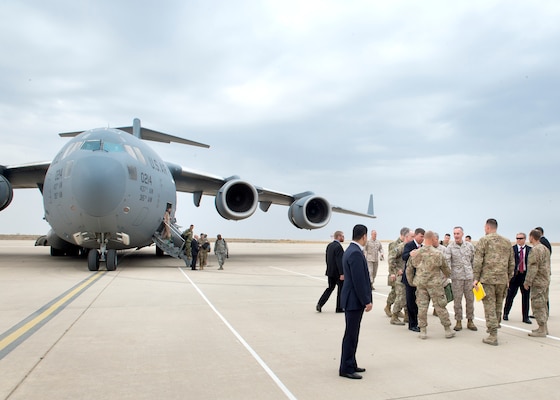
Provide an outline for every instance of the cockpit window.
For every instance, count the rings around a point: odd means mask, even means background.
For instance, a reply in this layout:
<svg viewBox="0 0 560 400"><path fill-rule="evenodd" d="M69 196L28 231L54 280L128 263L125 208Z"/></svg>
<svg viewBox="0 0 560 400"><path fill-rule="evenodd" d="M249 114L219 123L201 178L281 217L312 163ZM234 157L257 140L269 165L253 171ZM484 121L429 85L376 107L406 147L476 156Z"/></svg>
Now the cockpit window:
<svg viewBox="0 0 560 400"><path fill-rule="evenodd" d="M88 140L83 143L81 147L82 150L88 150L97 151L101 150L101 140Z"/></svg>
<svg viewBox="0 0 560 400"><path fill-rule="evenodd" d="M81 149L83 150L98 151L102 150L105 152L123 152L124 148L121 143L117 143L100 140L87 140L81 145Z"/></svg>
<svg viewBox="0 0 560 400"><path fill-rule="evenodd" d="M124 150L124 148L122 144L118 143L108 142L104 141L103 144L103 150L107 152L123 152Z"/></svg>

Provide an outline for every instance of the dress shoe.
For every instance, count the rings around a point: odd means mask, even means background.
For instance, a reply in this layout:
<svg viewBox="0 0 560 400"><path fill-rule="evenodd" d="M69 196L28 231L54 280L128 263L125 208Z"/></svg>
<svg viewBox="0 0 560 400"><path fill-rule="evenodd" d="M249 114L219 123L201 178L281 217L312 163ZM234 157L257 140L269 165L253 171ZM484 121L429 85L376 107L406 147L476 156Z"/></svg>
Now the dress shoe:
<svg viewBox="0 0 560 400"><path fill-rule="evenodd" d="M362 379L362 376L356 373L341 373L339 374L341 377L345 377L351 379Z"/></svg>
<svg viewBox="0 0 560 400"><path fill-rule="evenodd" d="M532 324L532 321L528 318L527 318L522 321L527 324Z"/></svg>
<svg viewBox="0 0 560 400"><path fill-rule="evenodd" d="M337 308L336 313L344 313L344 309L338 309Z"/></svg>
<svg viewBox="0 0 560 400"><path fill-rule="evenodd" d="M502 319L505 321L508 321L509 319L508 314L504 314Z"/></svg>
<svg viewBox="0 0 560 400"><path fill-rule="evenodd" d="M417 326L413 327L409 327L409 330L416 332L420 332L420 328Z"/></svg>
<svg viewBox="0 0 560 400"><path fill-rule="evenodd" d="M357 367L355 368L355 372L359 372L362 373L366 371L366 369L365 368Z"/></svg>
<svg viewBox="0 0 560 400"><path fill-rule="evenodd" d="M318 303L316 306L316 311L320 313L322 312L322 309L320 305Z"/></svg>

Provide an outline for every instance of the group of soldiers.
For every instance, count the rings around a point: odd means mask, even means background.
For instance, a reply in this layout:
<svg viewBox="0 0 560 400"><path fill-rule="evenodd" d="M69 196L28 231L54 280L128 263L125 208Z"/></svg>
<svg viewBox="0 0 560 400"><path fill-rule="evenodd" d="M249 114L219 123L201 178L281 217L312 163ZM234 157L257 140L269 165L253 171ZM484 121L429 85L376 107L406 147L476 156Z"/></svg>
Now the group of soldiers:
<svg viewBox="0 0 560 400"><path fill-rule="evenodd" d="M521 247L521 268L519 261L518 246L512 246L510 241L497 233L498 225L496 219L487 219L485 226L485 236L480 239L475 247L471 242L463 239L463 230L459 225L453 229L453 240L440 243L437 233L419 228L413 231L406 227L401 229L399 238L389 245L388 259L389 267L388 284L392 287L384 310L393 325L407 325L410 330L418 332L421 339L427 339L427 314L429 302L433 302L434 310L445 330L445 337L451 338L462 329L463 310L462 303L464 297L466 304L467 328L474 331L478 329L474 323L474 299L473 288L481 283L486 294L483 300L488 337L484 338L483 343L498 346L497 332L502 318L502 309L510 281L519 274L525 274L522 284L525 291L530 292L531 305L538 327L528 335L538 337L545 337L548 333L548 295L550 280L550 245L542 235L542 227L530 231L529 239L532 247L525 261ZM456 324L453 330L446 306L450 300L445 292L446 285L451 285Z"/></svg>
<svg viewBox="0 0 560 400"><path fill-rule="evenodd" d="M199 269L204 270L208 263L208 254L211 250L211 246L207 234L201 233L200 236L194 234L194 225L191 224L189 228L184 231L181 236L185 241L184 251L187 259L186 264L191 267L192 270L197 270L197 262L198 260ZM218 260L219 270L223 270L225 259L229 257L229 252L227 242L222 238L221 234L217 234L217 239L214 245L214 252Z"/></svg>

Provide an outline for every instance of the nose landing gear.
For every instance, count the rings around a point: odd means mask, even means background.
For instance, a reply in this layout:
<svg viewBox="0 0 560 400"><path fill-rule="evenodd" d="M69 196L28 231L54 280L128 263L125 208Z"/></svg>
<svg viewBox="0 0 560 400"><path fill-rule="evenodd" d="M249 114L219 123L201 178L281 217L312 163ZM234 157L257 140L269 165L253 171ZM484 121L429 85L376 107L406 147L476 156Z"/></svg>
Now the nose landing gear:
<svg viewBox="0 0 560 400"><path fill-rule="evenodd" d="M101 242L101 246L99 250L95 249L90 249L88 255L88 269L91 271L99 271L100 261L105 261L106 265L107 271L115 271L117 267L118 263L117 252L115 249L106 249L106 241L104 240L104 236L102 233Z"/></svg>

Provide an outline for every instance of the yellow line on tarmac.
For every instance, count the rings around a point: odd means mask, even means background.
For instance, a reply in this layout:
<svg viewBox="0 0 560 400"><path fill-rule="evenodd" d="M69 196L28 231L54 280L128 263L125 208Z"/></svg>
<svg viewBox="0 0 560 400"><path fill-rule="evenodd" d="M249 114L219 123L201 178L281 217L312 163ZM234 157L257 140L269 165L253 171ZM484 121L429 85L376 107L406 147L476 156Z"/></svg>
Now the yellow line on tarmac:
<svg viewBox="0 0 560 400"><path fill-rule="evenodd" d="M0 352L4 350L8 346L17 340L50 316L66 303L79 292L99 278L106 272L100 271L87 279L45 310L34 318L29 321L1 340L0 341Z"/></svg>

